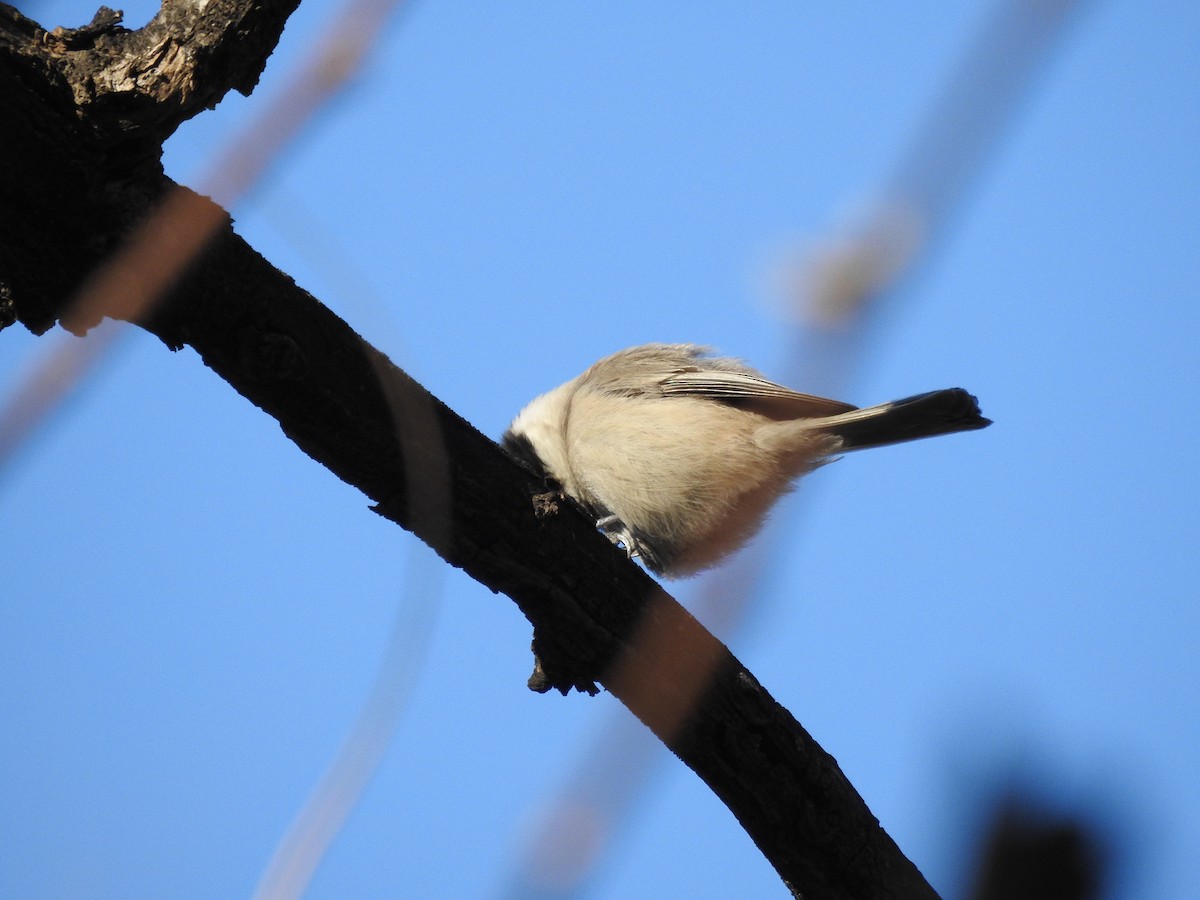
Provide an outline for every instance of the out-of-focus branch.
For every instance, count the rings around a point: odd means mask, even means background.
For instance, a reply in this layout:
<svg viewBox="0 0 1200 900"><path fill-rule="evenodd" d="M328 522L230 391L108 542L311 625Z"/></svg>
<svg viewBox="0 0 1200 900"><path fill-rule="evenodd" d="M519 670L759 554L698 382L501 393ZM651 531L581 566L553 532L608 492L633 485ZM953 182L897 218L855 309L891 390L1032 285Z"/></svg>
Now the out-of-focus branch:
<svg viewBox="0 0 1200 900"><path fill-rule="evenodd" d="M394 366L341 320L237 238L219 208L183 191L178 225L195 216L220 223L213 239L153 311L133 311L118 301L99 312L129 316L173 349L189 346L232 387L271 416L300 448L374 501L376 511L420 536L445 559L492 589L510 595L531 623L545 688L593 690L605 684L722 798L795 895L828 898L933 897L933 892L876 821L835 763L727 650L566 503L530 503L540 484L501 453L500 449ZM7 223L0 232L0 292L15 318L43 330L61 316L102 255L168 193L181 191L152 166L129 166L116 145L95 139L107 126L88 124L89 113L64 86L62 70L39 70L11 48L11 29L0 51L0 188ZM140 278L161 279L161 272L127 272L129 292Z"/></svg>
<svg viewBox="0 0 1200 900"><path fill-rule="evenodd" d="M824 396L848 398L882 306L895 305L914 273L929 261L1019 112L1037 78L1063 39L1074 14L1087 5L1085 0L994 0L902 152L853 219L816 241L795 249L776 274L786 313L796 322L789 361L782 368L782 382ZM543 897L567 898L584 892L638 795L646 789L658 758L646 737L615 715L601 730L543 816L513 878L512 894L519 897L535 889ZM773 571L770 560L787 519L778 512L757 542L706 578L692 608L723 637L730 638L760 600L764 574ZM796 553L795 534L787 538L787 553ZM576 823L569 839L564 839L569 823Z"/></svg>
<svg viewBox="0 0 1200 900"><path fill-rule="evenodd" d="M944 239L984 169L1012 125L1037 78L1065 36L1073 17L1087 6L1087 0L995 0L888 174L870 193L864 208L845 226L807 250L792 277L791 303L806 325L816 330L863 331L868 320L886 303L893 301L914 271L932 256L938 242Z"/></svg>

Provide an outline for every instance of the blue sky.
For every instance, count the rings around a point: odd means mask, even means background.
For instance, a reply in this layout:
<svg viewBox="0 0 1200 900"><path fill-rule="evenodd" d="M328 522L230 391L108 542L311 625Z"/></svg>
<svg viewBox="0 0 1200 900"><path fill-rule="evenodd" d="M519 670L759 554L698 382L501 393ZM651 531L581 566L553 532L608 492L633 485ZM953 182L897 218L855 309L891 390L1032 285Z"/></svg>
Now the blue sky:
<svg viewBox="0 0 1200 900"><path fill-rule="evenodd" d="M817 472L782 510L763 598L731 648L838 761L892 836L948 898L961 892L978 804L1006 784L1019 784L1049 809L1098 817L1116 849L1117 898L1200 896L1194 853L1200 842L1200 621L1197 611L1200 481L1195 471L1200 265L1200 7L1109 0L1079 14L936 249L885 314L843 399L864 405L953 384L977 393L993 429L854 456ZM332 756L366 696L398 614L411 622L420 673L384 763L313 881L310 897L505 896L538 812L622 711L612 697L538 696L527 691L529 627L514 605L450 570L288 442L276 425L209 373L189 349L175 354L130 328L119 349L0 479L6 596L0 622L0 895L28 897L220 897L249 895L283 831ZM522 404L612 350L654 339L712 343L782 379L793 339L763 276L783 250L823 238L886 175L989 6L984 2L695 4L684 14L659 4L470 4L426 1L397 16L360 79L294 143L235 215L238 232L484 432L496 437ZM586 889L586 896L785 896L780 882L723 806L662 750L653 780ZM258 91L189 122L168 145L167 171L187 184L280 86L337 8L307 2L293 19ZM10 385L47 344L13 327L0 334L0 380ZM26 10L46 26L83 24L94 9L61 1ZM697 580L670 586L686 602L703 588ZM135 28L154 7L125 7Z"/></svg>

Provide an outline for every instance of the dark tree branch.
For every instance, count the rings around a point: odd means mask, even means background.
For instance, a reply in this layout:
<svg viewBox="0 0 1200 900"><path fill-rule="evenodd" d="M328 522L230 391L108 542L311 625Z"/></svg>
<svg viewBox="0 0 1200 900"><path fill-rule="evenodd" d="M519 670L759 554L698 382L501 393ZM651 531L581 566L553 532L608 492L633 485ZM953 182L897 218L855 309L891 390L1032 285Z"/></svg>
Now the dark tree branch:
<svg viewBox="0 0 1200 900"><path fill-rule="evenodd" d="M261 257L226 226L155 311L137 323L175 349L190 345L213 371L273 418L302 450L372 499L376 511L421 537L451 564L514 601L533 625L540 689L610 689L721 797L796 896L827 898L934 897L934 892L886 834L835 763L726 649L567 503L530 499L545 487L505 457L497 446L400 371L326 308ZM148 151L182 120L232 87L249 88L278 36L281 18L227 2L224 14L241 24L199 41L196 22L169 4L144 33L117 33L108 19L57 38L58 47L9 9L0 18L0 199L0 304L34 331L42 332L65 313L70 297L98 263L172 186ZM83 72L153 70L164 54L186 62L124 108L113 94L91 96ZM259 59L225 45L250 20ZM239 72L206 82L214 60L240 58ZM151 54L119 64L116 41L128 52ZM195 39L204 52L184 49Z"/></svg>
<svg viewBox="0 0 1200 900"><path fill-rule="evenodd" d="M29 85L71 95L77 124L91 131L90 138L95 147L119 150L125 161L143 161L143 150L155 157L163 142L182 123L204 109L212 108L232 89L250 95L298 0L209 0L203 4L185 0L167 0L150 23L135 32L122 28L121 14L102 6L90 24L81 28L46 31L11 7L0 5L0 46L10 60L25 64Z"/></svg>
<svg viewBox="0 0 1200 900"><path fill-rule="evenodd" d="M84 274L94 270L162 192L161 145L183 121L214 105L232 88L248 95L254 87L298 0L211 0L205 4L168 0L145 28L130 32L119 25L120 15L102 7L88 27L47 31L11 7L0 2L0 160L8 164L0 175L0 329L19 319L36 334L44 333L58 319L58 309L81 283ZM24 260L20 249L26 244L42 248L36 260ZM19 309L15 292L18 273L23 286Z"/></svg>

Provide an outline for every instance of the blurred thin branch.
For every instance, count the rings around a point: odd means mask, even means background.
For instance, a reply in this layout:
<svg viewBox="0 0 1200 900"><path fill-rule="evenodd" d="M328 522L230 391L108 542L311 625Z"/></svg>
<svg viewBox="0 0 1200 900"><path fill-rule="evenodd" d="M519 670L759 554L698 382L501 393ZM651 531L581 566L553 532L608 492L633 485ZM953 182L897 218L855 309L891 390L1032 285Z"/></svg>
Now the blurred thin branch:
<svg viewBox="0 0 1200 900"><path fill-rule="evenodd" d="M257 900L280 900L303 897L316 871L371 779L389 747L427 657L441 585L441 568L435 572L426 558L411 553L399 608L384 654L367 699L337 753L278 844L261 877L253 897Z"/></svg>
<svg viewBox="0 0 1200 900"><path fill-rule="evenodd" d="M256 900L283 900L304 895L319 866L381 762L397 730L428 653L442 588L441 568L434 569L432 558L410 542L404 582L398 597L399 606L388 643L364 705L338 751L276 847L255 891ZM275 226L319 269L324 269L340 300L372 320L374 334L396 329L368 280L352 263L335 235L295 197L275 216ZM406 473L417 503L427 508L426 520L449 522L450 503L447 448L431 443L424 454L413 456ZM436 434L437 423L429 404L407 404L391 400L392 422ZM447 540L443 534L435 542Z"/></svg>
<svg viewBox="0 0 1200 900"><path fill-rule="evenodd" d="M785 306L797 321L783 382L823 396L846 397L864 364L861 352L880 308L897 300L909 275L928 260L1020 111L1038 73L1061 42L1071 15L1084 0L998 0L986 15L890 173L870 195L875 199L848 227L794 254L778 280L786 293ZM571 897L584 890L640 794L650 785L655 764L664 759L643 730L616 714L604 723L563 786L545 805L521 855L505 894L518 897L531 890L544 897ZM706 577L694 607L698 617L726 639L736 633L761 600L763 574L774 570L770 563L780 545L783 523L776 521L759 540L720 570ZM578 822L579 834L571 833L565 825ZM794 551L795 537L788 535L789 552Z"/></svg>
<svg viewBox="0 0 1200 900"><path fill-rule="evenodd" d="M800 262L784 282L789 288L789 305L814 328L853 327L858 317L866 317L897 296L905 280L922 263L927 263L938 242L944 237L1030 95L1036 78L1061 44L1073 16L1086 6L1086 0L996 0L943 82L943 86L893 166L846 227L798 254Z"/></svg>
<svg viewBox="0 0 1200 900"><path fill-rule="evenodd" d="M45 32L13 10L8 20L33 48L50 47L40 60L37 50L24 56L59 66L59 75L72 85L84 80L88 90L75 90L76 103L104 141L127 147L142 143L141 154L157 159L164 139L184 120L234 86L249 94L293 4L277 9L273 29L260 27L267 4L206 11L168 1L152 22L136 33L120 29L121 14L102 9L92 24L81 29ZM228 219L223 209L242 200L300 129L339 93L359 67L399 0L352 0L338 18L353 27L332 28L279 95L215 157L199 184L199 194L174 186L87 279L59 316L63 326L81 336L106 316L131 322L146 317ZM403 629L401 616L367 704L339 754L274 855L259 887L259 897L299 896L377 766L398 722L415 660L422 658L424 630ZM0 413L0 472L70 392L114 346L120 329L108 326L79 341L67 339L49 349ZM413 502L427 507L429 522L449 521L444 511L449 502L442 447L418 461L426 478L411 477ZM418 423L436 434L429 407L418 399L411 408L399 408L405 397L389 397L394 420ZM143 92L151 94L138 117L125 114L115 123L107 113L115 98ZM211 59L227 62L240 50L245 75L222 82L207 67ZM418 609L420 598L412 592L400 611Z"/></svg>

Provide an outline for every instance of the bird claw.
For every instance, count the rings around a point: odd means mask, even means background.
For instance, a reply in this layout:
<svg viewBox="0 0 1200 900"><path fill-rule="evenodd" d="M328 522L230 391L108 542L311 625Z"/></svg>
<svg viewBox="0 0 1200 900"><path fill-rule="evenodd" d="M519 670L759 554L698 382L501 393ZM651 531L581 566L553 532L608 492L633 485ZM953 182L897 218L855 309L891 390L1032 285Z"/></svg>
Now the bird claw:
<svg viewBox="0 0 1200 900"><path fill-rule="evenodd" d="M597 520L596 525L614 545L621 545L625 550L629 559L642 555L637 542L626 525L615 515L608 515Z"/></svg>

